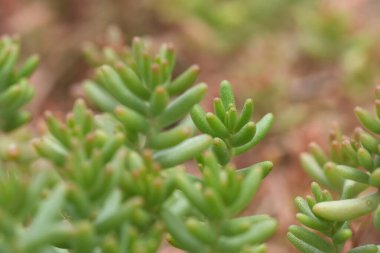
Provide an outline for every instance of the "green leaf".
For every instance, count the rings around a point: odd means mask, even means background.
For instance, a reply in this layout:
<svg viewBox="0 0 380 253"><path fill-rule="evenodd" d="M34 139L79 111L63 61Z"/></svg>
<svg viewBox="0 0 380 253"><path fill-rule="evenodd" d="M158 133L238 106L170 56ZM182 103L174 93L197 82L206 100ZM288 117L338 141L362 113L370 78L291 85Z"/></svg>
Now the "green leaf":
<svg viewBox="0 0 380 253"><path fill-rule="evenodd" d="M375 187L380 188L380 168L377 168L376 170L371 173L369 181L369 184Z"/></svg>
<svg viewBox="0 0 380 253"><path fill-rule="evenodd" d="M380 205L378 205L378 206L374 213L374 224L378 231L379 229L380 231Z"/></svg>
<svg viewBox="0 0 380 253"><path fill-rule="evenodd" d="M180 126L174 128L163 132L151 134L147 139L147 146L153 149L157 149L159 150L169 148L174 146L182 142L191 137L192 132L190 128L185 126L180 125Z"/></svg>
<svg viewBox="0 0 380 253"><path fill-rule="evenodd" d="M128 129L138 132L147 132L149 129L149 124L145 118L143 116L136 112L123 106L120 105L115 108L114 113L114 114L119 121Z"/></svg>
<svg viewBox="0 0 380 253"><path fill-rule="evenodd" d="M247 99L245 102L239 118L238 122L236 126L236 131L238 131L245 125L249 122L252 116L254 108L252 99Z"/></svg>
<svg viewBox="0 0 380 253"><path fill-rule="evenodd" d="M186 226L179 217L172 213L168 210L167 209L162 212L161 216L164 221L166 226L170 233L170 234L181 247L191 252L203 252L206 247L206 245L195 238L186 228Z"/></svg>
<svg viewBox="0 0 380 253"><path fill-rule="evenodd" d="M159 123L163 128L170 125L183 118L190 111L193 106L201 101L206 93L207 89L207 84L199 84L193 87L177 98L172 102L168 106L160 116L159 119Z"/></svg>
<svg viewBox="0 0 380 253"><path fill-rule="evenodd" d="M202 132L211 135L213 131L211 129L208 123L206 118L206 114L200 105L195 105L192 109L190 113L192 120L197 128Z"/></svg>
<svg viewBox="0 0 380 253"><path fill-rule="evenodd" d="M110 94L114 97L122 104L144 115L145 115L148 109L144 101L139 98L130 92L126 87L123 81L117 72L111 67L106 65L98 68L98 75L101 80L101 84L105 87Z"/></svg>
<svg viewBox="0 0 380 253"><path fill-rule="evenodd" d="M222 139L218 138L214 138L213 142L212 149L216 157L221 165L226 165L230 160L230 155L229 150L226 144Z"/></svg>
<svg viewBox="0 0 380 253"><path fill-rule="evenodd" d="M166 90L163 86L158 86L154 91L151 98L150 103L150 109L151 113L155 116L158 115L163 112L167 105L169 101L169 95Z"/></svg>
<svg viewBox="0 0 380 253"><path fill-rule="evenodd" d="M193 65L188 69L171 82L167 87L168 91L171 96L181 94L192 86L198 77L199 73L199 68L197 65Z"/></svg>
<svg viewBox="0 0 380 253"><path fill-rule="evenodd" d="M148 100L150 96L150 92L149 90L143 83L139 78L135 72L128 66L122 63L117 63L116 68L117 72L119 73L122 80L126 87L137 96L142 99L144 100Z"/></svg>
<svg viewBox="0 0 380 253"><path fill-rule="evenodd" d="M330 184L330 186L333 188L330 188L338 192L342 192L345 180L346 179L342 178L338 171L336 169L336 165L332 162L328 162L324 165L323 169L324 173Z"/></svg>
<svg viewBox="0 0 380 253"><path fill-rule="evenodd" d="M358 162L359 160L360 165L364 167L367 171L371 171L375 168L372 167L374 166L372 157L370 153L365 149L363 148L359 148L357 152Z"/></svg>
<svg viewBox="0 0 380 253"><path fill-rule="evenodd" d="M247 151L255 146L264 138L271 128L272 127L273 119L273 114L269 113L268 112L256 125L256 132L254 137L246 144L240 147L236 148L233 149L233 154L238 155Z"/></svg>
<svg viewBox="0 0 380 253"><path fill-rule="evenodd" d="M198 239L203 242L207 244L214 244L217 239L217 236L215 231L207 223L203 222L201 222L193 218L189 218L186 222L186 227L191 234Z"/></svg>
<svg viewBox="0 0 380 253"><path fill-rule="evenodd" d="M95 234L93 230L93 225L88 222L83 222L81 223L76 225L75 230L74 237L72 241L73 243L73 251L78 252L90 252L93 250L95 243Z"/></svg>
<svg viewBox="0 0 380 253"><path fill-rule="evenodd" d="M218 118L223 122L224 122L226 114L226 109L224 107L223 103L220 98L214 98L213 104L214 110L215 113Z"/></svg>
<svg viewBox="0 0 380 253"><path fill-rule="evenodd" d="M231 215L235 215L242 211L243 209L247 207L247 206L254 196L259 188L261 184L263 177L263 171L261 167L257 168L255 168L251 167L251 169L246 176L242 184L240 192L233 204L228 207L229 211Z"/></svg>
<svg viewBox="0 0 380 253"><path fill-rule="evenodd" d="M335 253L335 250L332 244L327 241L316 234L302 227L296 226L295 227L294 225L289 227L288 231L293 235L299 240L303 241L304 243L308 244L316 249L320 250L321 252L330 253Z"/></svg>
<svg viewBox="0 0 380 253"><path fill-rule="evenodd" d="M327 187L330 187L330 183L327 178L322 169L316 160L313 156L307 153L302 153L300 157L300 161L302 166L308 175L314 180L321 184L322 184Z"/></svg>
<svg viewBox="0 0 380 253"><path fill-rule="evenodd" d="M154 154L154 159L158 162L165 168L173 167L182 163L196 156L205 150L210 146L212 142L212 138L207 135L202 135L195 137L191 138L171 148L158 152Z"/></svg>
<svg viewBox="0 0 380 253"><path fill-rule="evenodd" d="M221 251L239 252L245 245L250 245L259 244L263 242L271 236L272 236L275 231L277 227L277 222L273 219L267 219L269 220L264 220L253 224L250 229L246 232L232 237L222 237L219 241L217 248Z"/></svg>
<svg viewBox="0 0 380 253"><path fill-rule="evenodd" d="M346 252L349 253L377 253L379 249L378 248L376 245L370 244L371 245L366 245L357 247Z"/></svg>
<svg viewBox="0 0 380 253"><path fill-rule="evenodd" d="M206 216L210 216L209 214L213 212L209 210L209 206L202 193L198 188L194 188L193 183L186 175L181 174L176 177L176 182L177 186L183 193L192 205L199 210L202 214Z"/></svg>
<svg viewBox="0 0 380 253"><path fill-rule="evenodd" d="M221 99L226 110L230 110L229 109L231 105L234 106L235 104L235 100L231 86L231 84L227 81L225 80L221 82L220 87L220 93Z"/></svg>
<svg viewBox="0 0 380 253"><path fill-rule="evenodd" d="M328 158L324 151L322 149L318 144L314 143L310 143L309 146L310 151L313 156L317 161L320 166L322 166L326 163L328 162Z"/></svg>
<svg viewBox="0 0 380 253"><path fill-rule="evenodd" d="M368 185L360 183L350 180L345 180L344 183L342 194L342 199L348 199L353 198L355 197L369 187L368 186Z"/></svg>
<svg viewBox="0 0 380 253"><path fill-rule="evenodd" d="M334 244L338 244L343 243L350 239L352 236L352 230L347 228L345 229L340 229L338 232L337 231L333 237Z"/></svg>
<svg viewBox="0 0 380 253"><path fill-rule="evenodd" d="M28 77L35 71L38 66L39 62L39 56L37 55L33 55L27 59L20 69L18 73L18 77L16 78L24 78Z"/></svg>
<svg viewBox="0 0 380 253"><path fill-rule="evenodd" d="M212 134L215 136L222 138L228 138L229 136L230 135L228 130L224 124L218 117L211 113L207 113L206 115L206 119L208 123L212 130Z"/></svg>
<svg viewBox="0 0 380 253"><path fill-rule="evenodd" d="M379 142L376 138L364 131L360 131L359 137L360 135L360 141L363 146L369 151L372 153L376 153L377 155L379 152L378 147L380 144L380 140Z"/></svg>
<svg viewBox="0 0 380 253"><path fill-rule="evenodd" d="M49 130L52 135L62 144L67 148L69 148L71 143L70 144L70 140L66 130L61 122L60 122L53 116L51 112L46 112L45 115L46 122Z"/></svg>
<svg viewBox="0 0 380 253"><path fill-rule="evenodd" d="M338 165L335 167L338 172L343 178L350 179L357 182L365 184L368 184L369 180L369 176L367 173L363 172L358 169L343 165Z"/></svg>
<svg viewBox="0 0 380 253"><path fill-rule="evenodd" d="M237 111L235 107L231 107L228 111L226 117L226 121L225 123L229 131L233 132L237 123L238 119L238 116Z"/></svg>
<svg viewBox="0 0 380 253"><path fill-rule="evenodd" d="M232 219L226 220L223 224L221 228L221 231L222 235L229 236L234 236L240 234L241 234L247 231L256 223L267 220L271 219L272 218L268 215L252 215L254 216L239 217Z"/></svg>
<svg viewBox="0 0 380 253"><path fill-rule="evenodd" d="M103 111L108 112L112 112L114 109L118 104L118 103L112 96L108 95L106 91L102 88L98 87L98 86L95 82L91 81L85 81L84 85L84 89L85 93L92 103L94 104L98 107Z"/></svg>
<svg viewBox="0 0 380 253"><path fill-rule="evenodd" d="M231 141L231 142L234 147L238 147L243 145L247 143L252 140L252 139L255 135L256 131L256 126L253 122L249 122L238 132L232 136Z"/></svg>
<svg viewBox="0 0 380 253"><path fill-rule="evenodd" d="M313 208L313 212L323 218L327 220L336 221L346 221L354 219L360 217L369 213L376 209L380 202L380 193L375 193L361 198L351 199L332 201L323 202L316 204Z"/></svg>
<svg viewBox="0 0 380 253"><path fill-rule="evenodd" d="M300 252L305 253L325 253L327 252L322 251L311 245L305 242L294 235L293 233L289 232L287 234L288 239Z"/></svg>
<svg viewBox="0 0 380 253"><path fill-rule="evenodd" d="M307 227L320 231L327 234L331 231L331 224L330 224L327 222L325 222L314 216L316 215L309 215L309 216L302 213L298 213L296 216L296 217L299 222Z"/></svg>
<svg viewBox="0 0 380 253"><path fill-rule="evenodd" d="M356 107L355 110L356 115L361 123L362 123L362 125L370 131L376 134L380 134L380 120L377 120L379 119L373 117L369 112L359 107Z"/></svg>

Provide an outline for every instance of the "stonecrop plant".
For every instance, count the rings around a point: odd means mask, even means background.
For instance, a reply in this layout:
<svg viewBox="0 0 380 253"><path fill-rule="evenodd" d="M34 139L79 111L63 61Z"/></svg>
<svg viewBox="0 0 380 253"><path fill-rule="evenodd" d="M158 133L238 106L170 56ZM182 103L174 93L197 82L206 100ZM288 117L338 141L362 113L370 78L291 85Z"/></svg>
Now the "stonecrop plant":
<svg viewBox="0 0 380 253"><path fill-rule="evenodd" d="M262 140L271 127L273 116L269 113L256 123L252 122L253 104L251 99L247 100L239 113L230 83L223 81L220 86L220 98L214 99L214 112L205 113L199 105L208 90L205 83L195 84L200 68L192 66L177 76L173 76L176 59L172 46L163 45L155 55L144 41L136 38L130 47L118 53L109 48L96 48L89 54L96 68L92 77L83 84L85 97L98 111L92 111L83 99L78 99L64 120L49 112L45 113L45 131L28 142L35 152L28 159L27 163L22 163L18 140L12 142L1 157L0 182L0 252L27 253L145 253L158 252L165 240L175 247L191 253L239 252L256 253L266 252L265 242L276 230L277 222L268 215L263 214L240 217L240 213L247 207L273 166L269 160L244 168L237 168L232 162L232 158L251 149ZM19 40L5 36L0 41L0 92L1 114L0 125L3 135L25 124L30 116L20 108L32 98L33 89L27 80L37 66L38 58L33 56L22 65L18 64ZM199 177L189 171L196 168L200 171ZM8 160L12 160L11 166L4 166Z"/></svg>
<svg viewBox="0 0 380 253"><path fill-rule="evenodd" d="M373 225L380 230L380 141L375 135L380 134L380 87L376 88L376 116L372 116L371 113L359 107L355 109L356 115L365 129L358 128L351 137L344 136L338 128L332 132L330 144L330 154L328 155L315 143L310 144L310 152L301 155L301 162L305 170L315 182L311 185L311 190L314 196L307 196L306 199L298 197L294 200L298 210L297 219L304 226L289 226L288 239L301 253L336 253L343 252L346 243L353 235L350 225L354 219L370 214L373 218ZM347 252L351 253L380 253L380 245L368 244L366 245L356 245ZM328 189L323 190L320 185ZM330 192L334 193L336 200Z"/></svg>
<svg viewBox="0 0 380 253"><path fill-rule="evenodd" d="M8 132L18 127L28 121L31 115L26 111L19 109L22 107L33 98L34 91L27 78L33 73L38 64L38 56L32 56L25 61L21 66L17 67L20 53L20 47L17 38L5 37L0 40L0 103L1 107L0 112L0 127L4 132Z"/></svg>

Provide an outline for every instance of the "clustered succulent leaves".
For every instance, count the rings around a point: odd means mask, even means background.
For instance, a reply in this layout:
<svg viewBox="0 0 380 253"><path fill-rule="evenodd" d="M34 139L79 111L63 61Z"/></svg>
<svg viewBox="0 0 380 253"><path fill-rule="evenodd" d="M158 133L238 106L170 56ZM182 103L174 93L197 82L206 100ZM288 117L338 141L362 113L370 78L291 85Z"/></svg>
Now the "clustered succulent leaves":
<svg viewBox="0 0 380 253"><path fill-rule="evenodd" d="M7 132L12 130L23 124L29 120L30 115L27 111L20 110L26 103L30 101L33 95L34 91L27 79L34 71L38 64L38 56L32 56L19 66L20 48L17 38L5 37L0 40L0 104L2 109L0 111L0 127L3 131Z"/></svg>
<svg viewBox="0 0 380 253"><path fill-rule="evenodd" d="M207 85L203 83L196 84L199 72L198 66L194 65L174 77L176 57L172 46L164 45L155 53L139 38L134 39L132 46L117 51L110 47L101 48L91 45L85 53L95 68L91 78L83 82L85 97L97 111L92 111L83 99L78 99L64 120L46 111L44 133L31 140L30 133L16 140L10 132L19 129L29 120L31 114L21 109L33 97L33 88L27 80L39 64L36 55L19 64L20 44L18 38L4 37L0 41L0 102L2 106L0 125L2 139L0 145L0 252L31 253L85 253L158 252L164 241L188 253L231 253L240 252L261 253L267 251L265 242L276 230L278 221L265 214L240 216L253 199L263 180L271 171L273 165L269 160L238 169L232 162L234 157L250 150L264 138L272 126L273 116L270 112L255 123L252 119L254 108L252 99L247 99L240 110L236 104L231 84L223 80L220 85L220 97L213 100L213 112L206 112L200 105L207 91ZM311 186L313 196L297 197L295 203L298 210L297 219L303 226L289 226L288 239L302 253L339 253L347 249L347 243L353 236L351 222L371 213L374 226L380 230L380 140L375 136L380 134L380 86L376 91L376 117L360 107L354 111L365 129L357 128L351 137L344 136L337 127L331 134L329 155L315 143L310 144L310 152L301 154L301 164L314 181ZM380 245L353 245L348 253L380 253Z"/></svg>
<svg viewBox="0 0 380 253"><path fill-rule="evenodd" d="M380 87L376 88L376 117L366 110L357 106L355 112L357 117L365 129L357 128L351 137L344 136L338 128L332 130L330 145L330 154L328 155L315 143L310 144L310 152L301 155L301 162L305 170L315 182L311 186L314 197L309 196L305 199L300 197L295 198L295 202L298 210L297 219L304 226L289 226L288 239L300 252L328 252L335 253L342 252L347 241L351 238L353 234L349 223L358 218L369 214L373 215L373 225L380 230L380 195L379 191L380 183L380 157L379 146L380 142L376 135L380 134ZM369 244L356 246L347 252L354 253L368 252L373 253L380 252L380 245ZM319 184L328 189L323 191ZM336 200L330 192L334 193Z"/></svg>
<svg viewBox="0 0 380 253"><path fill-rule="evenodd" d="M173 76L176 61L173 47L166 45L162 46L157 54L153 54L141 39L135 39L131 47L120 53L107 49L94 49L92 58L97 66L91 79L84 82L83 87L86 97L98 111L92 111L83 99L78 99L70 113L63 120L50 112L45 113L45 132L30 142L35 152L27 163L15 158L11 166L2 167L0 178L0 252L30 253L91 252L97 253L136 252L157 252L165 239L174 246L188 252L206 253L217 252L266 252L265 241L276 231L277 221L265 214L242 217L238 216L249 204L273 165L269 160L241 169L237 168L230 162L233 157L250 149L262 139L271 127L272 115L268 114L256 124L251 121L253 110L252 100L246 100L240 115L237 111L231 86L226 80L221 85L221 98L215 100L215 114L205 114L199 105L208 90L205 83L195 84L200 68L192 66L177 76ZM20 67L16 68L20 44L17 39L6 37L0 40L0 79L1 87L0 102L8 105L2 108L1 128L3 132L14 130L26 122L29 117L19 109L33 96L33 90L27 79L37 65L37 58L33 56ZM19 150L17 145L7 149L8 156L2 155L2 164L11 158L17 157ZM201 176L190 172L195 163Z"/></svg>

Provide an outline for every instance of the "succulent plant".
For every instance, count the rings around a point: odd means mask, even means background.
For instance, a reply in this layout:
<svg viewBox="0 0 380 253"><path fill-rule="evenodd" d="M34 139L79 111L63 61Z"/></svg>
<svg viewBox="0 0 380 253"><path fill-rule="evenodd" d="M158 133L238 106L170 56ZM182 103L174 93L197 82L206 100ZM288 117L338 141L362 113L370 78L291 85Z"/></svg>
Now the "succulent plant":
<svg viewBox="0 0 380 253"><path fill-rule="evenodd" d="M0 100L1 108L0 113L1 119L0 124L1 130L7 132L13 130L28 121L30 117L29 113L20 109L24 106L24 105L30 101L34 94L34 90L27 79L34 71L38 64L38 57L34 55L28 58L21 66L17 66L20 55L20 45L17 38L5 36L0 41Z"/></svg>
<svg viewBox="0 0 380 253"><path fill-rule="evenodd" d="M207 126L213 131L196 134L196 129L188 115L192 114L195 125L199 127L199 104L208 89L205 83L194 85L200 68L193 66L176 77L172 76L175 63L175 55L172 47L163 46L157 55L151 54L142 39L135 39L131 48L114 58L108 58L107 65L98 64L93 79L85 81L83 86L87 97L101 112L93 113L81 98L63 121L49 112L45 113L45 132L31 141L38 156L27 163L2 168L0 176L0 217L0 252L31 253L86 252L157 252L166 237L172 245L188 252L266 252L265 242L276 230L277 222L267 215L237 216L248 206L262 182L273 166L269 160L238 170L230 161L233 156L248 150L259 142L271 127L272 115L268 115L256 125L250 121L253 109L251 100L247 100L240 116L228 112L236 111L231 87L226 81L221 84L221 102L229 111L222 111L228 121L222 123L222 127L229 127L228 135L220 136L210 120ZM7 71L6 85L10 86L30 74L36 64L34 60L19 71ZM196 176L186 170L186 161L195 160L202 175ZM29 86L20 86L28 91L18 107L10 107L8 113L17 114L16 109L27 101L33 89ZM8 47L9 37L0 42ZM226 160L222 159L221 152L227 152ZM229 148L220 149L218 141ZM3 70L9 65L4 63ZM5 125L9 123L4 117Z"/></svg>
<svg viewBox="0 0 380 253"><path fill-rule="evenodd" d="M316 143L310 144L310 153L301 154L301 162L306 172L317 182L337 194L339 199L335 200L328 190L324 190L316 183L311 184L314 198L309 196L305 199L297 197L295 201L298 210L297 219L306 227L294 226L289 227L288 237L291 243L301 252L342 252L344 245L353 235L349 224L354 220L368 214L373 214L373 221L376 228L380 230L380 205L379 182L380 178L379 161L379 141L373 134L380 134L379 107L376 106L377 118L373 116L367 111L359 107L354 110L357 117L366 130L357 128L352 137L345 136L337 129L332 133L330 154L328 156ZM376 253L380 251L380 246L369 244L354 248L347 252L371 252ZM376 105L380 97L380 86L376 90Z"/></svg>

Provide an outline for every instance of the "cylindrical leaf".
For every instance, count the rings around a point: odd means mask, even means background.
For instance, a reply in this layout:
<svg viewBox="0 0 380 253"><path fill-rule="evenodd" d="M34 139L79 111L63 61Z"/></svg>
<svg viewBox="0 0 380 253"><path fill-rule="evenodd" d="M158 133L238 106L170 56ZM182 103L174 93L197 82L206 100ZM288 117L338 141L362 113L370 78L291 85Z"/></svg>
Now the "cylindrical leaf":
<svg viewBox="0 0 380 253"><path fill-rule="evenodd" d="M130 91L134 93L134 94L142 99L146 100L149 99L150 95L150 91L145 86L134 71L129 67L122 63L119 63L116 67L117 70L124 83Z"/></svg>
<svg viewBox="0 0 380 253"><path fill-rule="evenodd" d="M256 130L256 126L253 122L249 122L238 132L232 136L231 141L231 142L234 147L238 147L247 143L252 140L252 139L255 135Z"/></svg>
<svg viewBox="0 0 380 253"><path fill-rule="evenodd" d="M167 87L170 95L176 95L180 94L185 91L190 87L193 85L197 78L199 73L199 68L197 65L193 65L188 69L171 82Z"/></svg>
<svg viewBox="0 0 380 253"><path fill-rule="evenodd" d="M136 112L123 106L117 106L115 109L114 113L118 120L128 129L133 130L131 131L146 132L149 128L149 124L143 116Z"/></svg>
<svg viewBox="0 0 380 253"><path fill-rule="evenodd" d="M376 170L371 173L369 181L370 184L375 187L380 188L380 168L377 168Z"/></svg>
<svg viewBox="0 0 380 253"><path fill-rule="evenodd" d="M218 117L211 113L207 113L206 115L206 119L208 123L208 124L212 130L213 135L222 138L228 138L229 136L230 135L228 130L221 120Z"/></svg>
<svg viewBox="0 0 380 253"><path fill-rule="evenodd" d="M224 107L223 103L220 98L214 98L213 104L215 115L219 118L223 123L226 115L226 109Z"/></svg>
<svg viewBox="0 0 380 253"><path fill-rule="evenodd" d="M170 103L168 106L160 116L159 118L159 122L162 127L165 127L183 118L187 114L188 114L192 107L196 104L200 102L203 98L207 90L207 84L200 84L188 90L183 94Z"/></svg>
<svg viewBox="0 0 380 253"><path fill-rule="evenodd" d="M232 252L240 252L242 248L246 245L252 245L261 243L270 237L275 231L277 227L277 222L273 219L263 220L252 225L251 229L246 232L236 236L232 237L222 237L219 241L217 247L219 251L226 250Z"/></svg>
<svg viewBox="0 0 380 253"><path fill-rule="evenodd" d="M302 227L296 226L295 227L294 225L289 227L289 232L291 233L300 240L323 252L328 253L334 253L335 251L333 245L332 245L324 239L309 230L306 229Z"/></svg>
<svg viewBox="0 0 380 253"><path fill-rule="evenodd" d="M374 169L373 166L373 162L371 154L365 149L363 148L359 148L357 152L358 162L359 160L360 165L364 167L367 171L371 171Z"/></svg>
<svg viewBox="0 0 380 253"><path fill-rule="evenodd" d="M110 112L114 110L114 109L118 104L118 102L111 96L102 88L101 88L95 83L91 81L86 81L84 84L84 89L85 93L88 97L92 103L99 107L102 110L106 112Z"/></svg>
<svg viewBox="0 0 380 253"><path fill-rule="evenodd" d="M318 215L325 219L335 221L346 221L354 219L369 213L376 209L380 202L380 193L375 193L361 198L332 201L322 202L317 204L313 207L313 211Z"/></svg>
<svg viewBox="0 0 380 253"><path fill-rule="evenodd" d="M215 155L221 165L226 165L230 160L230 155L231 157L229 150L227 146L223 140L219 138L214 138L212 148Z"/></svg>
<svg viewBox="0 0 380 253"><path fill-rule="evenodd" d="M202 132L208 134L212 135L212 131L208 123L206 118L206 114L200 105L195 105L192 109L190 113L192 120L197 128Z"/></svg>
<svg viewBox="0 0 380 253"><path fill-rule="evenodd" d="M372 153L380 154L379 153L378 146L380 145L380 141L379 141L374 137L366 132L362 130L359 135L361 144L369 151Z"/></svg>
<svg viewBox="0 0 380 253"><path fill-rule="evenodd" d="M160 86L156 88L152 95L150 102L150 110L153 115L158 115L163 112L167 105L169 101L169 96L166 90L163 86Z"/></svg>
<svg viewBox="0 0 380 253"><path fill-rule="evenodd" d="M343 178L350 179L357 182L361 183L368 184L369 179L369 175L367 173L363 172L358 169L343 165L338 165L335 167L338 172Z"/></svg>
<svg viewBox="0 0 380 253"><path fill-rule="evenodd" d="M154 159L158 162L165 168L172 167L180 164L194 157L200 153L208 148L212 142L212 138L207 135L201 135L196 137L191 138L169 149L164 150L158 152L154 154Z"/></svg>
<svg viewBox="0 0 380 253"><path fill-rule="evenodd" d="M147 142L147 146L153 149L159 149L157 150L169 148L174 146L189 138L191 135L191 130L189 127L183 126L179 126L172 129L157 134L153 134L148 137Z"/></svg>
<svg viewBox="0 0 380 253"><path fill-rule="evenodd" d="M329 187L330 183L327 178L322 169L313 156L307 153L303 153L300 157L300 161L302 166L306 172L312 179L325 186Z"/></svg>
<svg viewBox="0 0 380 253"><path fill-rule="evenodd" d="M380 120L377 120L379 119L373 117L369 112L359 107L358 106L355 110L356 115L365 128L366 128L372 132L378 134L380 134Z"/></svg>
<svg viewBox="0 0 380 253"><path fill-rule="evenodd" d="M361 246L355 248L348 251L346 252L349 253L378 253L379 248L375 245L371 244L367 245Z"/></svg>
<svg viewBox="0 0 380 253"><path fill-rule="evenodd" d="M244 145L240 147L234 149L233 152L236 155L243 153L252 148L256 145L264 138L271 128L273 121L273 114L269 113L264 116L256 125L256 132L254 138L251 139L251 141Z"/></svg>
<svg viewBox="0 0 380 253"><path fill-rule="evenodd" d="M245 102L239 118L238 122L236 126L236 131L239 131L245 124L249 122L252 116L254 108L252 99L247 99Z"/></svg>
<svg viewBox="0 0 380 253"><path fill-rule="evenodd" d="M252 199L256 193L260 185L263 178L263 173L261 167L257 168L252 168L250 172L248 172L248 173L242 184L241 190L238 196L238 197L233 204L228 207L231 214L235 215L242 211L249 203Z"/></svg>
<svg viewBox="0 0 380 253"><path fill-rule="evenodd" d="M221 99L223 103L225 109L228 110L230 109L230 105L235 105L235 100L231 86L231 84L227 81L225 80L221 82L220 87L220 93Z"/></svg>

